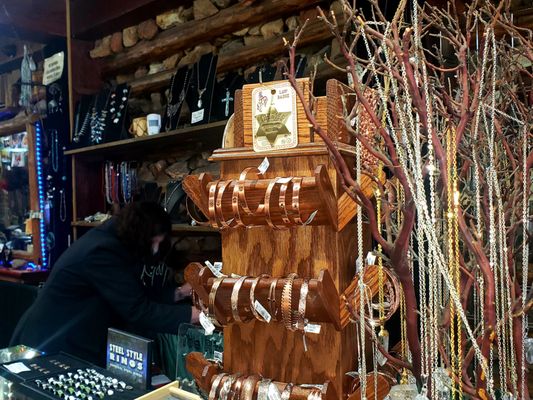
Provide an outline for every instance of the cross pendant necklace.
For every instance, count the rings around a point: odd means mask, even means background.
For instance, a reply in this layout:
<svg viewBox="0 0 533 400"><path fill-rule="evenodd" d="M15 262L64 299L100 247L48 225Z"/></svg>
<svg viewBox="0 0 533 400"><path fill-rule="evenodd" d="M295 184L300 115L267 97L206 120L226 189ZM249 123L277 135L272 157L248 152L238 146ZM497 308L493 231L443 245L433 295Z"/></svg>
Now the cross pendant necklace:
<svg viewBox="0 0 533 400"><path fill-rule="evenodd" d="M224 103L225 103L225 116L228 117L229 115L229 105L231 101L234 101L234 99L235 98L231 97L230 92L228 88L226 88L226 93L225 98L220 101Z"/></svg>

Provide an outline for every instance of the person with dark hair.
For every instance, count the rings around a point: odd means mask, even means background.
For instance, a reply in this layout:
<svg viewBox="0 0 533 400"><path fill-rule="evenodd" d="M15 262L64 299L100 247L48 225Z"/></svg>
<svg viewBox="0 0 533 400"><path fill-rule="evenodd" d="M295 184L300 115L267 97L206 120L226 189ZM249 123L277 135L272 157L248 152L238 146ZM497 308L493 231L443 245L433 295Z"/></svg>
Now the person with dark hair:
<svg viewBox="0 0 533 400"><path fill-rule="evenodd" d="M49 353L63 351L105 367L107 331L109 327L120 328L130 326L140 330L177 334L179 325L184 322L198 322L199 312L189 301L178 301L187 296L182 290L162 291L156 303L151 297L139 278L139 266L158 252L160 245L170 234L171 224L168 214L156 203L140 202L127 205L118 215L100 226L89 231L73 244L56 262L44 287L40 292L37 299L20 320L11 339L12 344L24 344Z"/></svg>

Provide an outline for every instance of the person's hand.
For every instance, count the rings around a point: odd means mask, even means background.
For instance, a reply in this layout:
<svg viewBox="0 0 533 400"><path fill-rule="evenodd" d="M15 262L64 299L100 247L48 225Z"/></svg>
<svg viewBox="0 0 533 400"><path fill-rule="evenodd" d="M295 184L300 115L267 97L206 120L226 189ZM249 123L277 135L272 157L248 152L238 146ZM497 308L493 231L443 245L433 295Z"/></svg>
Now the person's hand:
<svg viewBox="0 0 533 400"><path fill-rule="evenodd" d="M174 296L174 301L177 302L192 296L192 286L188 283L186 283L180 287L176 288Z"/></svg>
<svg viewBox="0 0 533 400"><path fill-rule="evenodd" d="M200 310L194 306L192 306L191 319L191 324L198 324L199 322Z"/></svg>

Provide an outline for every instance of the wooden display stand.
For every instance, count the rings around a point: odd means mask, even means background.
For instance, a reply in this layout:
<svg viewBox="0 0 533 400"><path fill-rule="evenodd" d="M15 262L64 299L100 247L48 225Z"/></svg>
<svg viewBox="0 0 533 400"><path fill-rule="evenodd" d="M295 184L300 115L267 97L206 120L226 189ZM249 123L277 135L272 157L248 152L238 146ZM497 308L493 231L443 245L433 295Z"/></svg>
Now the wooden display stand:
<svg viewBox="0 0 533 400"><path fill-rule="evenodd" d="M298 112L298 125L308 128L299 130L298 147L292 149L257 153L253 151L249 129L251 115L244 107L250 107L250 102L244 94L250 91L245 86L241 94L235 97L240 98L240 109L236 102L234 142L245 147L220 149L214 152L212 160L221 164L221 180L237 180L246 167L258 167L266 156L270 164L264 175L264 180L279 177L314 177L318 166L322 166L331 183L334 215L333 223L326 209L319 223L306 226L290 226L286 229L274 229L263 223L250 223L250 228L228 228L221 230L222 244L223 274L256 277L263 274L282 278L293 272L302 278L313 279L327 272L339 293L343 293L354 277L356 261L356 228L353 220L357 207L344 193L339 178L325 146L311 130L303 113ZM342 330L338 327L343 306L336 297L336 316L331 322L323 323L319 334L306 333L307 348L305 352L301 332L291 332L280 322L265 323L255 320L244 323L233 323L225 326L223 371L229 373L254 374L279 382L301 384L327 384L333 388L326 398L344 398L350 389L350 379L344 374L355 369L357 356L354 326L348 323ZM318 119L324 123L328 134L336 140L349 165L355 165L355 151L351 145L352 139L343 127L341 97L347 88L336 81L328 81L328 97L318 99ZM201 195L202 181L205 186L210 180L204 177L191 184L197 189L184 186L199 208L205 210L205 195ZM193 287L207 296L210 285L209 276L201 275L198 267ZM197 379L197 383L209 392L209 383L202 374L197 360L192 360L188 366ZM229 302L227 294L216 300L217 309L224 309L220 302ZM372 194L372 186L369 181L362 183L368 196ZM369 248L370 238L365 229L365 248ZM297 292L292 299L297 302Z"/></svg>

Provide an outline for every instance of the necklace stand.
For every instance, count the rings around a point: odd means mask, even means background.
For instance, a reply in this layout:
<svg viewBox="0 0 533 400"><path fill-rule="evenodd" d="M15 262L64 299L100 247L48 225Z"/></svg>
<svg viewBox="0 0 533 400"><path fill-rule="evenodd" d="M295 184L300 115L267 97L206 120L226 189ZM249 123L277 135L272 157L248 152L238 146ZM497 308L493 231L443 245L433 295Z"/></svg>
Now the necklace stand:
<svg viewBox="0 0 533 400"><path fill-rule="evenodd" d="M167 104L163 118L162 125L165 132L176 130L180 122L180 115L184 101L188 94L191 82L191 78L193 74L193 69L188 66L178 69L172 78L169 90L169 94L167 100Z"/></svg>
<svg viewBox="0 0 533 400"><path fill-rule="evenodd" d="M211 115L210 121L225 120L229 118L234 113L235 95L236 90L241 89L244 82L244 77L238 73L228 73L225 78L215 84Z"/></svg>
<svg viewBox="0 0 533 400"><path fill-rule="evenodd" d="M211 108L215 83L218 56L211 53L203 56L193 67L193 75L191 81L191 85L186 97L187 103L191 112L191 118L190 123L193 125L206 123L210 120Z"/></svg>

